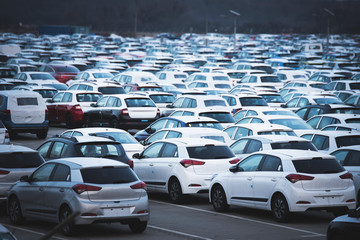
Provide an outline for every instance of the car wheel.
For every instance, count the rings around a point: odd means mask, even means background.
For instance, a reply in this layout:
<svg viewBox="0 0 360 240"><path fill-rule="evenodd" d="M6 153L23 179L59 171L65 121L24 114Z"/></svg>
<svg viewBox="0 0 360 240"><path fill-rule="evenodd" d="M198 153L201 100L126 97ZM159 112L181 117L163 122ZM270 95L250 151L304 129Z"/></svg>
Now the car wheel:
<svg viewBox="0 0 360 240"><path fill-rule="evenodd" d="M229 207L229 205L227 203L226 195L223 188L219 185L215 185L211 191L211 201L215 211L226 211Z"/></svg>
<svg viewBox="0 0 360 240"><path fill-rule="evenodd" d="M284 196L280 194L278 194L274 196L271 203L271 209L274 217L276 221L281 222L286 222L288 219L290 215L290 210L289 212L288 204Z"/></svg>
<svg viewBox="0 0 360 240"><path fill-rule="evenodd" d="M135 233L140 233L144 232L147 226L147 221L141 222L143 221L137 221L129 223L129 227L132 232Z"/></svg>
<svg viewBox="0 0 360 240"><path fill-rule="evenodd" d="M110 121L110 126L113 128L119 128L119 122L116 118L112 118Z"/></svg>
<svg viewBox="0 0 360 240"><path fill-rule="evenodd" d="M21 206L19 200L16 198L18 197L11 197L8 203L8 210L9 216L11 223L16 224L14 225L22 224L25 220L22 214L21 210Z"/></svg>
<svg viewBox="0 0 360 240"><path fill-rule="evenodd" d="M59 222L61 223L67 220L72 213L71 209L67 206L62 206L59 212ZM68 236L72 233L74 228L74 224L73 221L70 221L61 227L61 231L64 235Z"/></svg>
<svg viewBox="0 0 360 240"><path fill-rule="evenodd" d="M40 130L42 131L38 131L36 134L39 139L45 139L47 136L48 130Z"/></svg>
<svg viewBox="0 0 360 240"><path fill-rule="evenodd" d="M72 117L71 114L67 114L65 122L67 128L69 129L74 128L74 124L75 125Z"/></svg>
<svg viewBox="0 0 360 240"><path fill-rule="evenodd" d="M183 195L181 186L179 180L175 178L170 180L168 189L170 201L174 203L181 203L183 199Z"/></svg>

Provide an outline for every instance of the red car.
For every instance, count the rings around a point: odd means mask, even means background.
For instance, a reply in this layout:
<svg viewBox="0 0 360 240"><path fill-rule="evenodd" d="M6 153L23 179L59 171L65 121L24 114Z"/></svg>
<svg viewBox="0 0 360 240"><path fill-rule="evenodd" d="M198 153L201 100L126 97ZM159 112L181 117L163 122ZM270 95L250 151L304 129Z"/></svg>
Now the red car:
<svg viewBox="0 0 360 240"><path fill-rule="evenodd" d="M44 72L48 72L56 79L60 82L62 83L66 83L69 80L75 77L80 71L75 67L71 65L65 64L44 64L46 65L42 65L39 69L39 71Z"/></svg>
<svg viewBox="0 0 360 240"><path fill-rule="evenodd" d="M103 96L100 92L80 91L74 90L76 91L67 90L69 91L61 91L54 95L52 99L47 101L49 123L66 123L67 128L71 128L83 125L84 112L86 112L91 108L90 104L96 101Z"/></svg>

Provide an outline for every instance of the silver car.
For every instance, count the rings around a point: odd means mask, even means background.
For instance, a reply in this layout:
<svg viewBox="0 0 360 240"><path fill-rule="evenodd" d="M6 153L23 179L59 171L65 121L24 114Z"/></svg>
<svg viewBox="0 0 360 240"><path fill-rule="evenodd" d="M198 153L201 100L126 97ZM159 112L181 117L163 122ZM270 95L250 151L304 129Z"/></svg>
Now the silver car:
<svg viewBox="0 0 360 240"><path fill-rule="evenodd" d="M119 222L123 224L128 224L132 232L137 233L143 232L146 228L149 217L149 213L148 198L146 190L146 186L127 165L118 161L102 158L63 158L50 161L42 165L29 176L24 176L10 189L8 201L8 210L10 219L13 224L20 224L27 218L35 218L59 223L64 221L71 215L76 215L73 220L69 221L60 228L65 235L71 234L75 225L82 224L88 224L104 222Z"/></svg>
<svg viewBox="0 0 360 240"><path fill-rule="evenodd" d="M16 145L0 144L0 204L6 203L8 191L11 186L20 179L20 177L25 175L30 174L38 167L45 162L44 160L38 152L30 148L22 146Z"/></svg>

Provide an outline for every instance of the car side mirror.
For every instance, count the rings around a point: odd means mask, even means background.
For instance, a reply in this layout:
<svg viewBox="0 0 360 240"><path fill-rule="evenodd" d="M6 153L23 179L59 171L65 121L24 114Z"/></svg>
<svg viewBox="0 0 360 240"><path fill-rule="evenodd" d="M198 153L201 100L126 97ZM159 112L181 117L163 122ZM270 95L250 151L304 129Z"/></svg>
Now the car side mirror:
<svg viewBox="0 0 360 240"><path fill-rule="evenodd" d="M353 210L349 210L348 215L349 217L360 218L360 208Z"/></svg>
<svg viewBox="0 0 360 240"><path fill-rule="evenodd" d="M30 180L29 176L25 175L26 176L23 176L20 178L20 182L30 182Z"/></svg>
<svg viewBox="0 0 360 240"><path fill-rule="evenodd" d="M133 154L132 158L140 159L141 157L139 153L134 153L136 154Z"/></svg>
<svg viewBox="0 0 360 240"><path fill-rule="evenodd" d="M140 143L140 144L144 146L146 145L146 144L145 140L142 140L138 142Z"/></svg>
<svg viewBox="0 0 360 240"><path fill-rule="evenodd" d="M97 107L97 104L95 103L91 103L90 106L93 107Z"/></svg>
<svg viewBox="0 0 360 240"><path fill-rule="evenodd" d="M167 107L165 108L174 108L174 106L170 104L165 106Z"/></svg>
<svg viewBox="0 0 360 240"><path fill-rule="evenodd" d="M229 169L229 171L234 173L238 171L238 167L236 164L235 166L231 166Z"/></svg>
<svg viewBox="0 0 360 240"><path fill-rule="evenodd" d="M51 99L48 99L47 98L46 103L52 103L55 102Z"/></svg>
<svg viewBox="0 0 360 240"><path fill-rule="evenodd" d="M157 131L153 128L148 128L144 130L149 134L152 134L156 132Z"/></svg>
<svg viewBox="0 0 360 240"><path fill-rule="evenodd" d="M285 108L287 108L287 105L285 104L281 104L280 107Z"/></svg>

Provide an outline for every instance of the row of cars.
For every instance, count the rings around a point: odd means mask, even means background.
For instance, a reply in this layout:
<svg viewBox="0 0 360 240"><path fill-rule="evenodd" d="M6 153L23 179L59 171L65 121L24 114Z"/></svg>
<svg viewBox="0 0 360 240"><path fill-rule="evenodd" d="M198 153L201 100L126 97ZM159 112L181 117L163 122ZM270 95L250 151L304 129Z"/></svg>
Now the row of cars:
<svg viewBox="0 0 360 240"><path fill-rule="evenodd" d="M109 70L115 63L116 51L91 52L99 57L93 59L89 54L91 43L79 50L79 44L73 43L73 50L67 52L66 57L81 59L86 66L91 59L99 66L108 62L108 70L95 68L77 72L72 79L64 73L56 76L58 83L47 89L43 86L38 89L20 86L24 90L41 91L43 99L25 96L26 91L2 91L6 94L18 94L25 99L12 101L26 109L45 103L42 119L36 122L46 123L47 129L30 129L44 140L49 124L64 123L69 129L59 137L47 139L36 151L47 162L29 176L21 179L7 195L10 218L13 223L21 223L25 218L39 217L57 222L62 221L77 209L81 210L74 222L65 226L62 232L69 234L74 224L108 221L118 221L128 224L133 232L145 231L148 213L146 190L166 192L173 203L180 203L187 194L208 193L209 200L217 212L227 210L231 205L255 208L272 211L274 218L281 222L287 221L292 213L315 209L326 209L338 215L355 208L359 200L359 185L357 171L350 166L357 165L360 141L358 130L359 119L357 105L357 69L345 64L342 70L337 63L330 69L331 61L316 54L293 54L282 49L283 56L292 57L303 66L302 70L289 67L291 63L269 56L278 45L274 39L254 43L255 47L242 46L242 51L232 59L214 56L215 42L208 42L210 47L194 52L188 44L199 47L201 41L167 42L164 47L158 42L149 39L141 44L147 48L147 54L139 65L130 66L130 61L113 75L115 69ZM32 75L40 74L51 75L58 71L63 63L39 63L41 72L19 72L13 84L20 79L24 82L35 83ZM122 187L126 198L135 192L140 196L126 206L112 203L121 197L110 195L107 186ZM39 193L39 198L48 197L55 200L41 206L27 198L23 191L34 191L46 188ZM126 168L128 179L105 178L118 168ZM91 200L87 206L79 207L77 201L70 204L66 197ZM93 173L87 176L88 169L96 168L98 163L106 172ZM341 83L346 87L345 97L336 97L342 86L334 82ZM8 131L12 137L23 130L9 126ZM356 61L356 57L348 52L343 56L347 62ZM117 128L141 130L133 136ZM29 123L34 120L29 111L23 120ZM4 111L12 121L16 111ZM114 159L126 164L107 162L104 158ZM57 191L64 193L65 200L61 202ZM87 164L73 156L89 159ZM4 170L4 175L9 176L14 171ZM104 50L107 43L99 41ZM54 51L45 52L53 58ZM136 206L140 202L144 203L141 209ZM131 45L129 40L122 47ZM67 82L65 88L59 82ZM63 52L67 48L57 47ZM280 62L290 64L281 66ZM196 66L202 62L203 67ZM170 49L173 55L167 54Z"/></svg>

